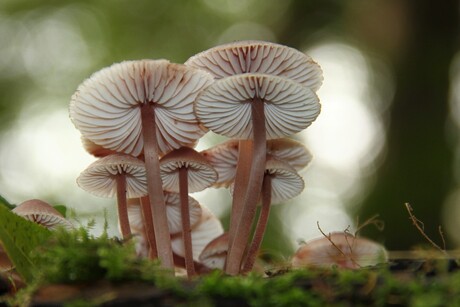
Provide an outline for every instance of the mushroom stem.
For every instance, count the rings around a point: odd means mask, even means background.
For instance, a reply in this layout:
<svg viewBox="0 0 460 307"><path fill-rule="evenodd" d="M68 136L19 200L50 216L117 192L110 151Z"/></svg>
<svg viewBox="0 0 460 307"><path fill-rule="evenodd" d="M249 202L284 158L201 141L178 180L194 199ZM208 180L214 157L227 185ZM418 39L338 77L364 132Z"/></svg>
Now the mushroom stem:
<svg viewBox="0 0 460 307"><path fill-rule="evenodd" d="M126 175L124 173L116 175L117 196L118 214L121 231L123 239L127 239L130 238L131 234L127 208L126 187Z"/></svg>
<svg viewBox="0 0 460 307"><path fill-rule="evenodd" d="M186 167L181 167L179 170L179 186L181 206L182 233L183 243L184 241L184 252L185 266L187 273L188 277L195 276L195 271L193 258L192 241L191 235L190 216L190 212L188 198L188 172Z"/></svg>
<svg viewBox="0 0 460 307"><path fill-rule="evenodd" d="M148 102L141 105L142 128L144 143L144 152L147 180L147 186L150 203L152 209L153 221L156 243L159 259L164 267L173 269L174 265L173 261L171 243L168 225L163 191L159 165L159 155L155 121L154 106Z"/></svg>
<svg viewBox="0 0 460 307"><path fill-rule="evenodd" d="M158 251L157 251L155 235L154 226L152 216L152 212L150 204L149 196L145 196L140 199L143 220L147 238L147 240L149 244L149 257L150 259L154 259L158 258Z"/></svg>
<svg viewBox="0 0 460 307"><path fill-rule="evenodd" d="M258 222L255 231L252 243L248 251L244 265L242 271L246 273L252 270L256 257L261 245L266 228L270 212L271 204L271 179L270 175L265 175L264 178L262 188L262 205Z"/></svg>
<svg viewBox="0 0 460 307"><path fill-rule="evenodd" d="M266 134L264 104L262 99L255 97L251 104L251 109L253 128L253 137L254 147L251 159L251 164L246 192L243 202L243 211L229 251L226 272L231 275L235 275L239 273L244 252L249 239L251 227L256 213L256 205L260 196L265 168L266 154Z"/></svg>
<svg viewBox="0 0 460 307"><path fill-rule="evenodd" d="M234 237L243 209L243 203L245 194L246 194L249 177L249 172L251 164L251 158L253 151L253 144L251 140L240 140L238 147L238 158L235 177L234 183L233 198L231 210L230 223L228 235L229 245L229 249L233 242Z"/></svg>

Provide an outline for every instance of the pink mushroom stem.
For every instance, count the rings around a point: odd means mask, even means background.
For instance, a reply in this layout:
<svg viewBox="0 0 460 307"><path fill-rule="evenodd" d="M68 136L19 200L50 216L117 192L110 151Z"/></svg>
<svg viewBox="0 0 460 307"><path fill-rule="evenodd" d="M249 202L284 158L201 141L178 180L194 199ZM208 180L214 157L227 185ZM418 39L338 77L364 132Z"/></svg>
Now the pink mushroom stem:
<svg viewBox="0 0 460 307"><path fill-rule="evenodd" d="M240 140L238 147L238 158L236 171L234 183L233 198L231 210L230 223L228 235L229 237L229 248L233 244L233 240L243 209L243 203L244 199L247 189L248 184L251 158L253 153L253 142L250 140Z"/></svg>
<svg viewBox="0 0 460 307"><path fill-rule="evenodd" d="M153 218L153 222L158 255L163 267L169 268L173 269L174 265L168 224L167 221L166 209L160 173L158 143L156 136L156 129L154 109L154 105L150 103L144 103L141 107L142 127L144 143L144 153L147 178L147 186Z"/></svg>
<svg viewBox="0 0 460 307"><path fill-rule="evenodd" d="M131 237L130 223L129 222L127 207L126 188L126 175L124 173L116 175L117 196L118 214L121 231L123 239L127 239Z"/></svg>
<svg viewBox="0 0 460 307"><path fill-rule="evenodd" d="M253 139L254 145L253 154L251 158L251 164L246 193L243 202L243 210L231 245L228 254L229 258L227 262L226 272L231 275L235 275L240 272L242 259L249 239L251 228L256 212L256 205L261 192L266 160L266 131L265 122L264 101L257 97L252 100L251 106L253 129Z"/></svg>
<svg viewBox="0 0 460 307"><path fill-rule="evenodd" d="M145 196L140 199L141 206L142 212L142 216L145 229L148 243L149 243L149 258L154 259L158 258L158 253L156 245L156 241L153 221L152 214L149 197Z"/></svg>
<svg viewBox="0 0 460 307"><path fill-rule="evenodd" d="M188 198L188 172L186 167L181 167L179 170L179 185L181 208L182 234L184 245L184 252L185 266L187 273L188 277L195 276L195 271L193 258L192 241L191 233L190 216L190 212Z"/></svg>
<svg viewBox="0 0 460 307"><path fill-rule="evenodd" d="M259 250L261 245L268 221L270 212L271 204L271 179L270 175L265 175L262 187L262 205L258 222L255 231L253 240L246 257L242 271L246 273L251 271L253 267Z"/></svg>

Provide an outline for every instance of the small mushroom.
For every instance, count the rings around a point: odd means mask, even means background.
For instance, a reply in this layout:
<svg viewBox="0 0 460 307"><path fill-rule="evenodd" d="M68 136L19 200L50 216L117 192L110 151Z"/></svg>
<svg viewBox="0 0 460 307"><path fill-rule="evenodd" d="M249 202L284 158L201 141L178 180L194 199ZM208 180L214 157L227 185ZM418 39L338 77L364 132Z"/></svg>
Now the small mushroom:
<svg viewBox="0 0 460 307"><path fill-rule="evenodd" d="M135 156L144 154L147 173L148 192L153 218L159 257L164 267L173 268L173 263L170 239L168 235L166 212L159 166L159 156L181 146L193 146L205 132L193 113L193 103L198 93L213 81L212 76L203 71L179 64L173 64L166 60L141 60L118 63L97 72L79 86L70 103L70 116L74 124L84 137L107 149Z"/></svg>
<svg viewBox="0 0 460 307"><path fill-rule="evenodd" d="M149 206L143 206L142 203L149 203L145 200L148 196L138 199L128 199L128 214L131 230L135 234L148 237L148 232L144 232L144 226L147 222L145 217L151 215L148 211L146 215L144 208L149 208ZM164 196L169 230L171 235L175 235L182 232L183 228L181 216L181 208L180 197L178 193L164 192ZM200 221L202 213L202 208L196 200L189 196L188 197L190 222L192 228Z"/></svg>
<svg viewBox="0 0 460 307"><path fill-rule="evenodd" d="M224 233L222 225L220 221L208 208L202 207L202 214L200 220L196 225L192 227L191 233L193 244L193 258L195 261L199 261L199 256L207 245L215 238L219 236ZM172 248L174 253L184 258L185 253L183 240L181 235L172 236Z"/></svg>
<svg viewBox="0 0 460 307"><path fill-rule="evenodd" d="M326 236L324 236L307 242L299 248L293 257L291 263L294 268L300 268L309 266L326 267L337 266L341 268L354 269L371 266L388 261L388 255L386 250L382 245L367 239L354 236L346 232L334 232Z"/></svg>
<svg viewBox="0 0 460 307"><path fill-rule="evenodd" d="M16 214L28 220L41 225L51 230L53 230L59 227L63 227L67 229L72 229L73 225L67 220L53 207L49 204L43 201L36 199L31 199L33 200L28 200L20 204L11 211Z"/></svg>
<svg viewBox="0 0 460 307"><path fill-rule="evenodd" d="M243 268L243 272L247 272L251 271L254 265L257 254L260 248L268 221L271 205L274 203L279 203L293 198L301 193L304 188L304 182L293 167L286 163L273 157L267 156L265 171L261 196L262 200L262 205L259 218L256 227L253 240L249 248Z"/></svg>
<svg viewBox="0 0 460 307"><path fill-rule="evenodd" d="M239 140L231 139L203 151L200 153L208 160L218 173L218 179L212 186L218 188L223 187L227 188L231 186L235 179L239 147ZM312 161L312 155L302 143L288 138L267 140L267 154L275 158L287 163L299 171L306 167Z"/></svg>
<svg viewBox="0 0 460 307"><path fill-rule="evenodd" d="M193 260L189 206L188 199L188 192L198 192L212 185L217 179L217 174L213 167L206 159L193 149L186 147L182 147L169 153L162 158L160 162L160 169L164 188L166 191L177 192L180 194L182 231L185 255L185 264L188 276L195 275Z"/></svg>
<svg viewBox="0 0 460 307"><path fill-rule="evenodd" d="M127 205L127 198L138 198L147 195L146 171L144 162L128 155L120 154L114 154L102 158L94 162L83 171L77 179L78 185L85 190L97 196L104 197L112 197L116 195L117 199L119 221L123 238L126 239L130 237L131 233L128 216ZM146 230L151 232L151 229Z"/></svg>
<svg viewBox="0 0 460 307"><path fill-rule="evenodd" d="M213 240L204 248L199 257L199 261L208 268L213 269L218 269L223 270L224 268L227 255L228 247L228 233L224 233Z"/></svg>

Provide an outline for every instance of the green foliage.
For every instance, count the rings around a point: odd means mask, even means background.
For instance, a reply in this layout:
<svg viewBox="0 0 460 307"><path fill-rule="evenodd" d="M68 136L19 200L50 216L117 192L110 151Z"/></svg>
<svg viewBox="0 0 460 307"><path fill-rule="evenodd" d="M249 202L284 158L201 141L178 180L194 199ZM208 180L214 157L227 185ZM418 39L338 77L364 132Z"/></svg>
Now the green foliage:
<svg viewBox="0 0 460 307"><path fill-rule="evenodd" d="M42 246L49 236L50 236L51 232L39 225L24 219L13 213L2 203L0 203L0 240L6 252L13 263L17 271L26 281L30 281L33 277L32 272L34 264L30 257L31 252L35 250L37 247Z"/></svg>
<svg viewBox="0 0 460 307"><path fill-rule="evenodd" d="M9 202L1 195L0 196L0 204L2 204L7 207L7 208L11 210L15 208L15 205L14 205Z"/></svg>

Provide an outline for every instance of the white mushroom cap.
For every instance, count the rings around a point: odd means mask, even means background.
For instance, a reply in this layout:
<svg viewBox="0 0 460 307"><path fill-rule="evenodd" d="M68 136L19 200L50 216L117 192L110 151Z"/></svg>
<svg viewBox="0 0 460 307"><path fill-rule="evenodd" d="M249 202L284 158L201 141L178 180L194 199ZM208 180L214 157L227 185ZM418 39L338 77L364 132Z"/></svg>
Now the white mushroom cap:
<svg viewBox="0 0 460 307"><path fill-rule="evenodd" d="M228 250L228 243L229 245L228 237L228 233L225 233L211 241L203 250L199 257L199 261L204 265L209 268L214 269L219 269L223 270L224 268Z"/></svg>
<svg viewBox="0 0 460 307"><path fill-rule="evenodd" d="M188 184L188 191L191 193L201 191L210 186L217 180L217 172L209 162L201 154L190 148L186 147L183 147L164 155L160 162L160 168L163 185L164 190L172 192L179 192L179 169L183 167L187 168Z"/></svg>
<svg viewBox="0 0 460 307"><path fill-rule="evenodd" d="M193 260L198 261L199 256L207 245L215 238L221 235L224 231L220 220L210 212L208 208L202 207L203 210L201 218L199 223L193 227L191 233L192 238ZM174 253L184 258L184 245L183 241L182 236L174 236L171 241L172 245L172 249Z"/></svg>
<svg viewBox="0 0 460 307"><path fill-rule="evenodd" d="M259 74L244 74L225 78L217 81L201 92L195 103L195 113L204 126L216 133L232 138L241 139L252 139L251 100L258 97L264 102L265 114L266 135L267 139L274 139L288 136L299 132L308 127L320 113L320 106L318 98L312 90L286 78Z"/></svg>
<svg viewBox="0 0 460 307"><path fill-rule="evenodd" d="M212 187L228 187L232 184L235 177L238 157L239 141L234 139L232 139L219 144L201 152L201 153L211 164L218 173L218 178ZM312 156L306 147L301 143L291 139L283 138L281 139L267 140L267 154L292 166L295 170L299 171L308 165L312 159Z"/></svg>
<svg viewBox="0 0 460 307"><path fill-rule="evenodd" d="M182 223L181 210L180 195L177 193L173 193L165 192L166 215L167 214L169 230L171 234L176 234L182 232ZM190 214L190 224L192 228L196 225L201 222L204 208L193 198L189 196L188 198Z"/></svg>
<svg viewBox="0 0 460 307"><path fill-rule="evenodd" d="M163 154L181 146L192 146L205 132L195 117L193 110L193 102L200 91L212 82L212 76L206 72L180 64L173 64L166 60L141 60L118 63L94 73L91 77L83 82L72 97L70 105L70 116L76 128L80 130L84 137L105 148L135 156L139 156L143 151L143 138L140 107L146 103L152 103L156 106L155 111L156 132L159 152Z"/></svg>
<svg viewBox="0 0 460 307"><path fill-rule="evenodd" d="M166 192L164 193L169 230L171 234L176 234L182 231L180 200L179 194ZM138 199L128 199L128 215L132 232L133 233L144 233L144 229L141 206ZM195 199L189 196L190 222L192 228L194 226L200 222L202 214L202 207Z"/></svg>
<svg viewBox="0 0 460 307"><path fill-rule="evenodd" d="M275 139L267 141L267 153L277 159L287 163L293 167L297 171L299 171L306 167L312 161L312 156L309 150L301 143L291 139L287 138L283 138L279 139Z"/></svg>
<svg viewBox="0 0 460 307"><path fill-rule="evenodd" d="M53 207L47 203L43 201L36 199L31 199L33 200L28 200L20 204L11 211L16 214L28 220L41 225L51 230L55 229L59 227L63 227L67 229L72 229L73 225L67 220Z"/></svg>
<svg viewBox="0 0 460 307"><path fill-rule="evenodd" d="M97 196L104 197L115 197L117 189L116 179L117 175L124 174L126 175L126 193L128 198L135 198L147 195L147 182L145 165L143 161L128 155L120 154L109 155L94 162L83 171L77 179L78 185L85 190Z"/></svg>
<svg viewBox="0 0 460 307"><path fill-rule="evenodd" d="M368 239L355 237L349 233L343 232L335 232L326 237L324 236L310 241L306 243L298 249L291 261L293 267L318 266L327 267L334 265L343 268L347 268L354 269L383 263L388 261L388 256L387 252L383 246Z"/></svg>
<svg viewBox="0 0 460 307"><path fill-rule="evenodd" d="M266 164L265 169L265 176L271 176L271 204L280 203L291 199L299 195L303 191L304 187L304 182L302 178L296 171L293 167L283 161L277 159L271 156L267 156ZM232 195L233 193L234 184L230 184L230 191Z"/></svg>
<svg viewBox="0 0 460 307"><path fill-rule="evenodd" d="M323 80L322 71L319 65L315 62L307 55L293 48L273 43L261 41L241 41L237 42L218 46L202 52L190 58L185 64L205 70L214 75L216 79L219 79L238 74L249 73L260 73L280 76L291 79L315 91L319 89Z"/></svg>
<svg viewBox="0 0 460 307"><path fill-rule="evenodd" d="M271 177L271 187L272 191L271 196L271 203L279 203L293 198L298 195L303 191L304 187L304 182L301 176L297 173L295 169L287 163L272 157L267 157L265 170L265 174Z"/></svg>
<svg viewBox="0 0 460 307"><path fill-rule="evenodd" d="M83 147L88 153L96 157L104 157L116 153L115 151L107 149L95 143L81 135L81 139Z"/></svg>

